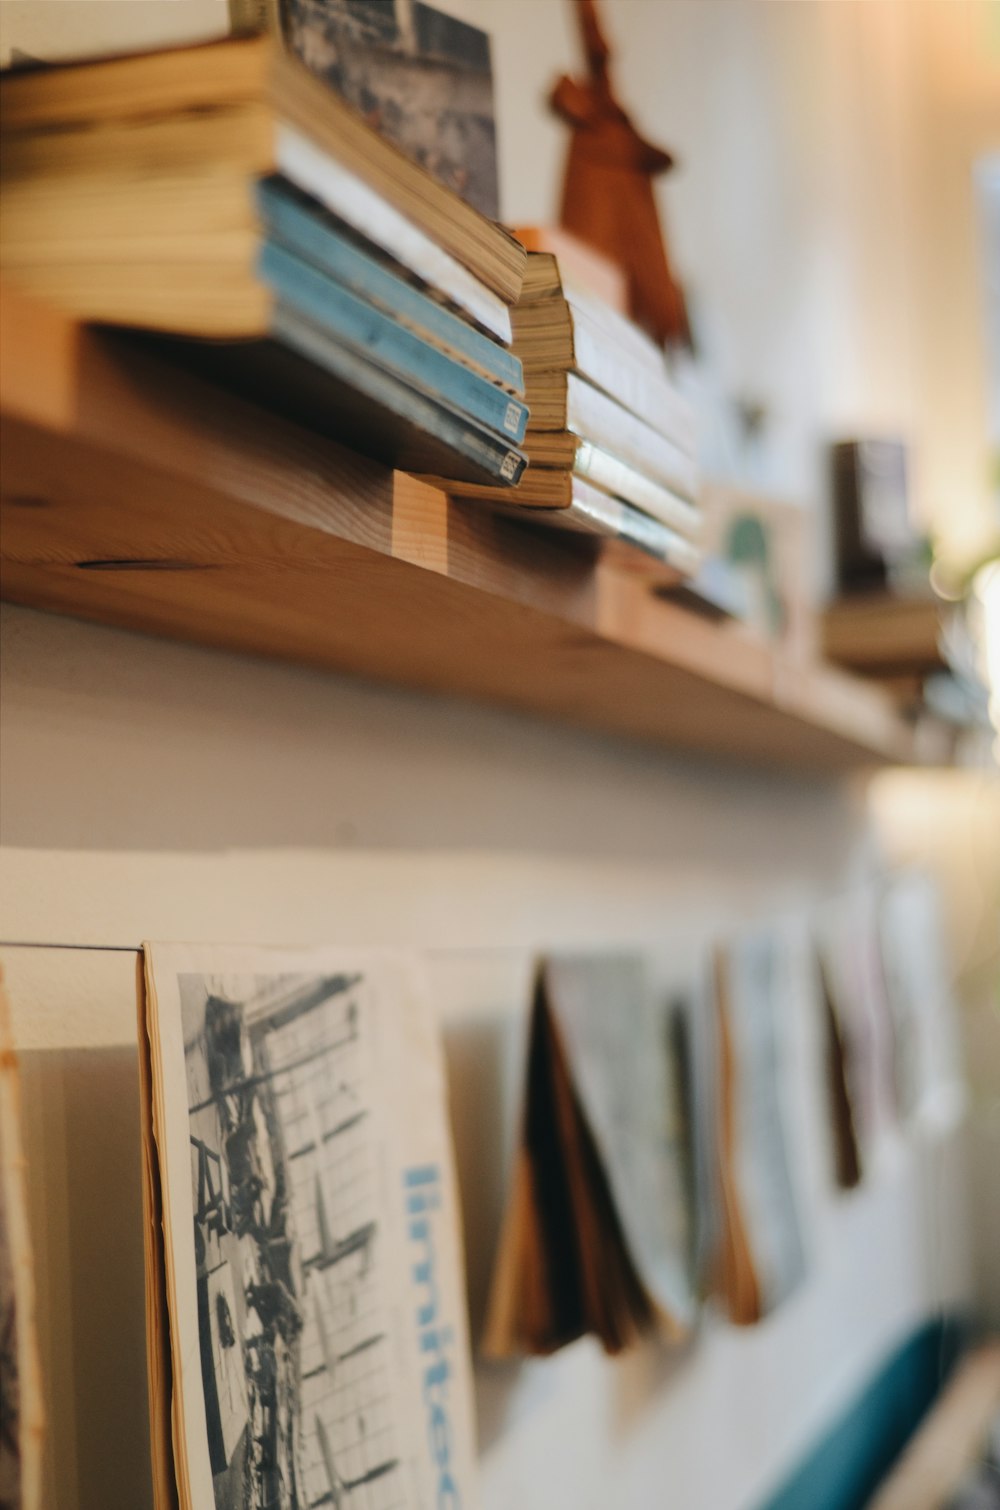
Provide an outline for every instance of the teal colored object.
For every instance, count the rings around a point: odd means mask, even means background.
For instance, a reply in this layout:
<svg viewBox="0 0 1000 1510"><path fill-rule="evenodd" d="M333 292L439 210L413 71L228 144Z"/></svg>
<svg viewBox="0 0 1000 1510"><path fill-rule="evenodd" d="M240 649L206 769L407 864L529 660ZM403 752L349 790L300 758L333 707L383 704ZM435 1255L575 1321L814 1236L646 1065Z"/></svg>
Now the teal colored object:
<svg viewBox="0 0 1000 1510"><path fill-rule="evenodd" d="M376 253L370 253L347 229L340 229L337 221L276 175L257 182L255 199L269 239L275 241L355 295L432 341L436 342L515 392L524 391L523 367L519 359L497 341L479 331L396 272Z"/></svg>
<svg viewBox="0 0 1000 1510"><path fill-rule="evenodd" d="M949 1317L926 1322L894 1351L846 1412L800 1464L776 1495L762 1504L759 1510L863 1510L933 1403L969 1339L970 1327L961 1317Z"/></svg>

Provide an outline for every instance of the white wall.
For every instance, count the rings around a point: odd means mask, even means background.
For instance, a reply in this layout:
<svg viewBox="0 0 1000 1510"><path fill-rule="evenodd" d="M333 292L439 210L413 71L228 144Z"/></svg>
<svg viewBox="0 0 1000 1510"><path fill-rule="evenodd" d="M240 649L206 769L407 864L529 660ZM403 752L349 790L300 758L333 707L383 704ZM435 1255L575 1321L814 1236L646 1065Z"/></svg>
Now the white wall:
<svg viewBox="0 0 1000 1510"><path fill-rule="evenodd" d="M926 1313L970 1294L959 1129L927 1147L892 1146L864 1188L846 1199L831 1192L804 929L813 911L869 874L875 859L859 794L830 784L743 772L562 730L514 716L91 627L8 607L3 613L1 938L23 943L104 946L82 950L0 948L29 1077L28 1145L40 1262L60 1510L97 1510L117 1502L144 1510L145 1456L136 1118L134 949L143 938L407 945L427 950L446 1028L475 1328L482 1315L516 1117L528 981L534 949L627 944L645 949L663 974L704 937L755 915L781 917L798 967L789 1025L793 1067L788 1088L813 1271L807 1287L762 1327L743 1333L713 1322L690 1354L674 1359L653 1344L610 1364L586 1341L548 1362L479 1369L477 1395L485 1510L674 1506L681 1510L749 1510L887 1352Z"/></svg>

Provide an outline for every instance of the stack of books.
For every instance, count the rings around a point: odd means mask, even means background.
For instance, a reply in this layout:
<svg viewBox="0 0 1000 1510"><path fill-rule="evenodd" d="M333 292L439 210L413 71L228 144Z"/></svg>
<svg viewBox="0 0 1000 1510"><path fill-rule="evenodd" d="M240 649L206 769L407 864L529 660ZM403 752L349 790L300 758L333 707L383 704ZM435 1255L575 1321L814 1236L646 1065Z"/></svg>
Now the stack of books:
<svg viewBox="0 0 1000 1510"><path fill-rule="evenodd" d="M538 520L624 539L673 566L683 577L695 574L700 565L698 489L694 411L671 380L664 354L641 330L604 302L569 282L552 252L530 254L520 300L514 311L514 351L524 365L530 420L524 446L532 466L516 493L503 495L488 487L450 488L453 495L527 506Z"/></svg>
<svg viewBox="0 0 1000 1510"><path fill-rule="evenodd" d="M9 73L0 92L2 163L0 263L5 278L90 320L159 332L174 357L394 466L468 484L513 485L527 464L520 446L527 422L522 364L511 351L511 309L520 295L527 254L516 239L373 129L356 110L279 45L264 38L244 38L132 57Z"/></svg>

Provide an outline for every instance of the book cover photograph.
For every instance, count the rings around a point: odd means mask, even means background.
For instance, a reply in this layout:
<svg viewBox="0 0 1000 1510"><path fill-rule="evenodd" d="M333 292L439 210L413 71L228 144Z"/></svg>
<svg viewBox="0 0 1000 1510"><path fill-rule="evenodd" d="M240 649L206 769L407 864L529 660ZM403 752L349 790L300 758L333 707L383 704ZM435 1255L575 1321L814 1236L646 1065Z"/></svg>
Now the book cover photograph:
<svg viewBox="0 0 1000 1510"><path fill-rule="evenodd" d="M348 100L372 126L490 219L498 219L498 174L489 34L418 0L304 0L280 0L282 24L287 43L303 62Z"/></svg>
<svg viewBox="0 0 1000 1510"><path fill-rule="evenodd" d="M157 1256L147 1263L152 1418L155 1462L160 1464L157 1504L190 1510L333 1506L385 1510L421 1505L474 1505L472 1420L460 1241L440 1050L417 969L400 958L155 946L146 948L146 1008L155 1163L161 1206L168 1338L162 1335Z"/></svg>

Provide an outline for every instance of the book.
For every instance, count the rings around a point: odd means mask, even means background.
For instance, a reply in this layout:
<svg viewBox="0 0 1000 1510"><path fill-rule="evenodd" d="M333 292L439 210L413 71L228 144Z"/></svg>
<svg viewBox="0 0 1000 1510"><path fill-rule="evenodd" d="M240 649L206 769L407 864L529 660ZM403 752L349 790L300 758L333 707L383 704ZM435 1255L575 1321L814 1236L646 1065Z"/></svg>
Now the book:
<svg viewBox="0 0 1000 1510"><path fill-rule="evenodd" d="M783 1006L785 1002L779 938L775 933L763 928L745 933L717 951L716 964L718 1205L722 1215L715 1266L715 1289L735 1325L755 1324L785 1300L805 1278L806 1264L799 1206L792 1174L782 1101Z"/></svg>
<svg viewBox="0 0 1000 1510"><path fill-rule="evenodd" d="M693 538L698 534L700 511L691 503L588 440L577 438L571 470L531 466L516 492L501 501L523 504L527 507L566 508L572 503L574 482L581 479L633 505L682 535ZM430 478L457 496L490 500L494 495L493 489L479 487L451 488L445 479Z"/></svg>
<svg viewBox="0 0 1000 1510"><path fill-rule="evenodd" d="M281 306L309 322L317 331L414 387L434 401L445 404L516 443L524 437L528 415L527 407L488 379L476 373L383 312L355 295L278 243L266 241L257 260L260 278L272 289Z"/></svg>
<svg viewBox="0 0 1000 1510"><path fill-rule="evenodd" d="M637 351L620 343L589 310L579 309L556 297L519 305L513 312L514 345L532 389L538 427L560 427L559 417L565 407L565 374L570 371L587 380L684 450L694 453L694 417L690 404L671 383L664 362L654 365Z"/></svg>
<svg viewBox="0 0 1000 1510"><path fill-rule="evenodd" d="M489 34L421 1L357 5L356 0L281 0L281 17L285 42L312 71L353 105L380 133L486 216L495 219L500 215L493 83Z"/></svg>
<svg viewBox="0 0 1000 1510"><path fill-rule="evenodd" d="M891 586L896 570L919 543L916 531L909 517L906 445L900 440L870 439L840 442L831 447L837 586L842 594L883 590Z"/></svg>
<svg viewBox="0 0 1000 1510"><path fill-rule="evenodd" d="M7 277L87 318L202 335L262 335L270 301L253 272L259 237L252 185L258 177L278 171L451 300L464 314L501 339L509 339L509 306L519 295L526 253L508 232L485 218L368 126L351 107L267 38L245 38L154 54L8 75L0 91L3 183L0 265Z"/></svg>
<svg viewBox="0 0 1000 1510"><path fill-rule="evenodd" d="M589 293L623 315L627 315L627 283L624 272L612 261L561 226L527 227L518 225L514 232L530 254L521 299L563 292L562 278L542 269L547 268L544 259L533 257L530 253L547 253L553 256L560 274L565 274L571 279L574 286Z"/></svg>
<svg viewBox="0 0 1000 1510"><path fill-rule="evenodd" d="M729 561L716 555L704 553L695 572L676 583L657 584L655 588L657 595L712 620L734 619L746 622L748 615L748 605L744 582L734 571Z"/></svg>
<svg viewBox="0 0 1000 1510"><path fill-rule="evenodd" d="M696 457L648 425L610 397L572 373L566 373L565 403L560 416L561 426L552 429L537 423L533 409L526 446L533 465L573 468L580 439L584 439L614 455L683 498L694 500L698 494L698 471ZM529 390L534 388L534 376L529 379ZM531 392L527 396L530 409Z"/></svg>
<svg viewBox="0 0 1000 1510"><path fill-rule="evenodd" d="M878 951L893 1030L893 1081L899 1110L908 1122L935 1124L955 1115L964 1103L965 1095L958 1013L947 945L941 893L932 875L919 869L906 869L890 873L881 888L876 910Z"/></svg>
<svg viewBox="0 0 1000 1510"><path fill-rule="evenodd" d="M639 509L579 479L573 478L571 502L563 508L542 508L522 509L516 503L495 505L510 517L519 517L527 524L556 528L620 543L638 550L669 568L679 580L688 578L698 571L702 560L702 553L697 545Z"/></svg>
<svg viewBox="0 0 1000 1510"><path fill-rule="evenodd" d="M273 175L256 185L256 202L268 239L288 249L351 292L449 355L514 394L524 395L524 376L520 361L511 351L452 312L440 300L423 293L399 263L391 262L311 199L280 178Z"/></svg>
<svg viewBox="0 0 1000 1510"><path fill-rule="evenodd" d="M898 1027L888 992L877 901L874 895L857 889L826 905L816 924L816 938L825 986L843 1045L846 1080L862 1169L870 1167L898 1120L900 1104Z"/></svg>
<svg viewBox="0 0 1000 1510"><path fill-rule="evenodd" d="M672 1055L668 1008L649 991L640 960L628 955L550 958L539 968L532 1009L522 1129L508 1189L508 1202L495 1263L483 1349L488 1356L549 1352L590 1331L614 1354L651 1329L676 1342L690 1334L699 1313L693 1264L694 1218L676 1058Z"/></svg>
<svg viewBox="0 0 1000 1510"><path fill-rule="evenodd" d="M473 1504L474 1449L461 1249L442 1057L429 997L415 966L403 956L145 945L143 1116L145 1150L148 1347L156 1506L193 1510L258 1505Z"/></svg>
<svg viewBox="0 0 1000 1510"><path fill-rule="evenodd" d="M23 1145L20 1072L12 1034L10 1005L0 972L0 1505L16 1510L42 1510L45 1421L35 1308L35 1267L29 1226L28 1193Z"/></svg>
<svg viewBox="0 0 1000 1510"><path fill-rule="evenodd" d="M553 251L528 253L519 302L525 327L546 326L560 319L557 303L574 311L602 329L609 341L646 366L654 375L663 376L668 371L664 350L610 300L583 284L566 260ZM563 232L573 248L580 244L569 233ZM587 253L604 260L588 246Z"/></svg>
<svg viewBox="0 0 1000 1510"><path fill-rule="evenodd" d="M502 489L518 481L528 463L526 456L494 431L399 377L365 352L339 343L289 305L277 304L271 317L272 339L247 342L186 342L168 337L144 340L177 365L212 379L305 426L398 469L423 475L431 470L454 479L463 487L485 484Z"/></svg>

